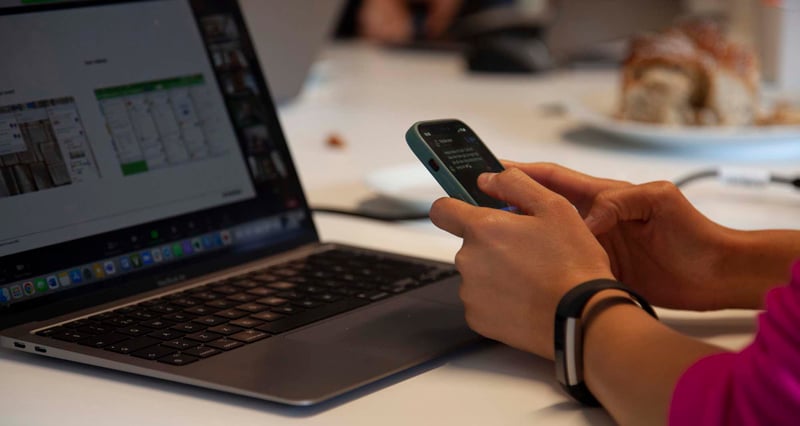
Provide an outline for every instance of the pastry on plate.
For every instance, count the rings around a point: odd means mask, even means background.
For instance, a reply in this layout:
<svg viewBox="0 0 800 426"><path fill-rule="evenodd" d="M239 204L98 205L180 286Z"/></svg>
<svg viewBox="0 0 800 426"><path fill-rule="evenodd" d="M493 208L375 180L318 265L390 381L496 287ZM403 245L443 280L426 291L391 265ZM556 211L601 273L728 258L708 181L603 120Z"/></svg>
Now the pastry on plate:
<svg viewBox="0 0 800 426"><path fill-rule="evenodd" d="M622 89L619 117L627 120L674 125L748 125L756 123L758 118L760 69L755 53L746 47L729 41L716 24L706 21L695 21L679 25L657 34L643 35L632 40L629 53L622 67Z"/></svg>

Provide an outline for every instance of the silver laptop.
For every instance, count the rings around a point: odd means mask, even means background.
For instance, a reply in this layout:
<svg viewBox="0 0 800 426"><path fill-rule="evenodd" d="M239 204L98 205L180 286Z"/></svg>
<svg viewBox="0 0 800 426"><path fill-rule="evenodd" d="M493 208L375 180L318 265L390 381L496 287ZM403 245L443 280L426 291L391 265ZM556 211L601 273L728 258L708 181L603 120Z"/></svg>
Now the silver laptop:
<svg viewBox="0 0 800 426"><path fill-rule="evenodd" d="M459 278L451 264L320 242L239 7L236 1L190 0L27 2L0 0L0 45L5 53L0 72L0 336L2 347L288 404L310 406L479 340L465 325L457 293Z"/></svg>
<svg viewBox="0 0 800 426"><path fill-rule="evenodd" d="M319 52L333 33L335 25L344 5L344 0L240 0L242 11L251 33L269 35L265 37L254 36L255 49L261 63L266 69L266 78L274 100L280 104L290 101L300 93L309 76L309 72Z"/></svg>

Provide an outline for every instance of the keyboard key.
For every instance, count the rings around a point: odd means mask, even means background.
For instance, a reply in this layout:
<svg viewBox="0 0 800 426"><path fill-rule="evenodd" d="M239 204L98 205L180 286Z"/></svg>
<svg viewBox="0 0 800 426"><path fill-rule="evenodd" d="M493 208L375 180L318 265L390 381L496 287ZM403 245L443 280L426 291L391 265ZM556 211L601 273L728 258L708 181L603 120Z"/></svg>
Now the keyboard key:
<svg viewBox="0 0 800 426"><path fill-rule="evenodd" d="M240 341L246 343L250 343L269 337L269 334L261 331L250 329L249 330L245 330L230 336L228 338Z"/></svg>
<svg viewBox="0 0 800 426"><path fill-rule="evenodd" d="M174 353L158 359L159 362L165 363L177 366L187 365L198 360L200 358L182 353Z"/></svg>
<svg viewBox="0 0 800 426"><path fill-rule="evenodd" d="M256 313L264 311L268 309L268 306L256 303L250 303L239 305L235 308L241 311L245 311L251 313Z"/></svg>
<svg viewBox="0 0 800 426"><path fill-rule="evenodd" d="M277 282L270 283L269 282L268 287L278 290L288 290L293 289L296 285L293 283L286 281L279 281Z"/></svg>
<svg viewBox="0 0 800 426"><path fill-rule="evenodd" d="M305 299L303 300L296 300L291 303L293 304L300 307L309 309L317 307L323 304L319 302L313 300Z"/></svg>
<svg viewBox="0 0 800 426"><path fill-rule="evenodd" d="M205 301L209 301L216 300L222 298L222 295L218 293L213 292L204 290L204 291L199 292L195 293L192 293L192 298L199 299Z"/></svg>
<svg viewBox="0 0 800 426"><path fill-rule="evenodd" d="M292 290L293 291L287 291L279 292L275 297L282 298L289 300L300 300L305 298L306 294L304 293Z"/></svg>
<svg viewBox="0 0 800 426"><path fill-rule="evenodd" d="M251 276L252 279L263 283L269 283L278 280L278 279L279 278L274 275L267 273L257 273Z"/></svg>
<svg viewBox="0 0 800 426"><path fill-rule="evenodd" d="M185 336L185 339L188 339L203 343L213 341L223 336L219 334L207 331L202 332L194 333Z"/></svg>
<svg viewBox="0 0 800 426"><path fill-rule="evenodd" d="M231 308L239 304L238 302L225 299L220 299L208 302L204 305L214 308L223 309Z"/></svg>
<svg viewBox="0 0 800 426"><path fill-rule="evenodd" d="M178 324L170 329L185 333L191 333L201 331L207 327L200 324L194 323L189 322L189 323Z"/></svg>
<svg viewBox="0 0 800 426"><path fill-rule="evenodd" d="M178 350L183 350L198 346L201 342L181 338L174 340L163 342L161 346L172 348Z"/></svg>
<svg viewBox="0 0 800 426"><path fill-rule="evenodd" d="M306 284L312 281L321 278L316 274L312 274L316 276L311 278L301 275L299 275L285 278L285 281L296 284Z"/></svg>
<svg viewBox="0 0 800 426"><path fill-rule="evenodd" d="M197 347L188 349L183 352L184 354L200 358L206 358L223 352L219 350L208 346L199 346Z"/></svg>
<svg viewBox="0 0 800 426"><path fill-rule="evenodd" d="M244 328L252 328L262 324L264 322L251 318L239 318L241 319L234 320L228 323L231 325Z"/></svg>
<svg viewBox="0 0 800 426"><path fill-rule="evenodd" d="M72 330L67 329L51 335L53 338L64 341L71 342L76 342L84 339L91 336Z"/></svg>
<svg viewBox="0 0 800 426"><path fill-rule="evenodd" d="M120 315L110 312L105 312L105 313L94 315L87 318L92 321L99 322L105 321L116 317Z"/></svg>
<svg viewBox="0 0 800 426"><path fill-rule="evenodd" d="M178 306L185 308L196 306L201 303L197 300L185 297L175 299L171 300L171 303Z"/></svg>
<svg viewBox="0 0 800 426"><path fill-rule="evenodd" d="M271 308L271 311L287 315L292 315L302 311L304 310L300 308L292 305L282 305L275 307Z"/></svg>
<svg viewBox="0 0 800 426"><path fill-rule="evenodd" d="M347 287L338 287L333 289L333 292L340 295L345 296L353 296L361 292L359 289Z"/></svg>
<svg viewBox="0 0 800 426"><path fill-rule="evenodd" d="M150 360L156 360L160 358L176 352L174 348L167 347L165 346L158 345L154 346L151 346L147 348L130 353L133 356Z"/></svg>
<svg viewBox="0 0 800 426"><path fill-rule="evenodd" d="M154 330L144 327L136 325L133 326L125 327L117 329L116 332L129 335L130 336L138 336L146 334Z"/></svg>
<svg viewBox="0 0 800 426"><path fill-rule="evenodd" d="M128 314L129 317L137 319L141 321L148 320L152 319L157 317L158 315L152 312L145 310L139 310Z"/></svg>
<svg viewBox="0 0 800 426"><path fill-rule="evenodd" d="M233 319L237 319L248 315L248 312L243 311L236 309L230 309L217 312L214 315L218 317L226 318L229 320Z"/></svg>
<svg viewBox="0 0 800 426"><path fill-rule="evenodd" d="M207 326L214 326L226 323L228 319L216 316L207 316L203 317L197 318L194 321L195 323L200 324Z"/></svg>
<svg viewBox="0 0 800 426"><path fill-rule="evenodd" d="M226 336L239 332L243 330L243 328L228 324L212 327L207 330L209 332L215 333Z"/></svg>
<svg viewBox="0 0 800 426"><path fill-rule="evenodd" d="M225 295L231 295L239 293L242 290L238 288L230 285L224 285L220 286L215 286L211 288L211 291Z"/></svg>
<svg viewBox="0 0 800 426"><path fill-rule="evenodd" d="M280 277L290 277L298 274L298 271L294 269L290 268L276 269L274 268L269 271L274 275L276 275Z"/></svg>
<svg viewBox="0 0 800 426"><path fill-rule="evenodd" d="M93 322L87 319L81 319L64 324L62 327L75 329L93 324Z"/></svg>
<svg viewBox="0 0 800 426"><path fill-rule="evenodd" d="M174 326L176 324L172 322L161 320L163 319L156 319L148 321L143 322L139 325L153 329L162 329Z"/></svg>
<svg viewBox="0 0 800 426"><path fill-rule="evenodd" d="M305 285L301 287L298 287L298 290L306 293L313 294L318 294L323 293L328 291L327 287L319 285Z"/></svg>
<svg viewBox="0 0 800 426"><path fill-rule="evenodd" d="M114 333L111 333L100 336L95 336L84 339L77 342L82 345L87 346L98 348L102 348L107 346L130 338L130 337L125 335Z"/></svg>
<svg viewBox="0 0 800 426"><path fill-rule="evenodd" d="M400 288L413 287L417 287L419 284L416 280L410 277L406 277L399 280L397 280L392 283L391 282L391 287L395 288L402 287Z"/></svg>
<svg viewBox="0 0 800 426"><path fill-rule="evenodd" d="M127 327L135 324L138 322L136 319L125 317L117 317L106 320L102 323L108 326L119 328L123 327Z"/></svg>
<svg viewBox="0 0 800 426"><path fill-rule="evenodd" d="M280 319L284 317L285 316L274 312L266 311L267 312L262 312L251 316L251 318L264 321L274 321Z"/></svg>
<svg viewBox="0 0 800 426"><path fill-rule="evenodd" d="M255 302L262 304L270 306L278 306L286 303L289 301L286 299L274 296L269 296L271 297L267 297L259 299Z"/></svg>
<svg viewBox="0 0 800 426"><path fill-rule="evenodd" d="M237 293L239 294L235 294L228 296L227 295L227 299L233 301L241 303L245 303L250 302L258 298L258 296L248 294L244 293Z"/></svg>
<svg viewBox="0 0 800 426"><path fill-rule="evenodd" d="M183 311L193 315L203 316L211 314L217 311L219 309L205 305L198 305L186 309Z"/></svg>
<svg viewBox="0 0 800 426"><path fill-rule="evenodd" d="M181 323L193 320L197 316L186 313L180 312L170 314L162 316L162 319L173 322L177 323Z"/></svg>
<svg viewBox="0 0 800 426"><path fill-rule="evenodd" d="M354 296L361 299L367 299L371 301L376 301L388 297L390 294L386 292L378 291L372 292L364 292L358 293Z"/></svg>
<svg viewBox="0 0 800 426"><path fill-rule="evenodd" d="M236 280L231 282L230 284L237 287L244 289L251 289L257 287L261 285L261 283L253 280L245 279L239 279L241 280Z"/></svg>
<svg viewBox="0 0 800 426"><path fill-rule="evenodd" d="M182 308L175 305L165 304L149 307L150 311L159 313L164 314L170 314L175 312L179 312Z"/></svg>
<svg viewBox="0 0 800 426"><path fill-rule="evenodd" d="M255 296L264 297L270 295L276 292L277 290L265 287L259 287L251 289L250 289L245 292L247 293Z"/></svg>
<svg viewBox="0 0 800 426"><path fill-rule="evenodd" d="M158 344L160 340L145 336L141 336L136 338L112 344L104 349L123 354L132 354L145 348Z"/></svg>
<svg viewBox="0 0 800 426"><path fill-rule="evenodd" d="M90 325L83 326L76 329L76 331L89 335L93 335L94 336L106 334L112 332L113 328L102 325L97 325L91 322Z"/></svg>
<svg viewBox="0 0 800 426"><path fill-rule="evenodd" d="M173 329L168 329L164 330L159 330L149 333L148 336L161 340L172 340L177 339L185 335L184 333Z"/></svg>
<svg viewBox="0 0 800 426"><path fill-rule="evenodd" d="M36 331L36 335L45 337L49 337L53 335L61 332L64 331L64 327L53 327L47 329L41 330L37 332ZM83 333L86 334L91 334L89 333Z"/></svg>
<svg viewBox="0 0 800 426"><path fill-rule="evenodd" d="M328 303L336 301L342 298L340 297L330 293L324 293L322 294L317 294L312 296L313 299Z"/></svg>
<svg viewBox="0 0 800 426"><path fill-rule="evenodd" d="M204 346L209 346L225 351L231 350L244 345L243 343L238 341L226 338L222 338L208 343Z"/></svg>

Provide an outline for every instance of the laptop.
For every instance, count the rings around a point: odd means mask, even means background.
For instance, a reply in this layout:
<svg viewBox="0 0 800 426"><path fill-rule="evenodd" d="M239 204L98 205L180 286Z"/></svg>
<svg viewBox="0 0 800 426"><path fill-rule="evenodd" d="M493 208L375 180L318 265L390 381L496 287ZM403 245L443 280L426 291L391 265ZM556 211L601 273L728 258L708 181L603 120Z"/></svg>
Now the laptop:
<svg viewBox="0 0 800 426"><path fill-rule="evenodd" d="M338 18L344 6L344 0L241 0L240 3L247 26L255 33L269 35L265 37L258 37L253 40L256 52L260 62L267 68L266 77L273 98L279 105L292 100L300 93L307 79L312 66L319 52L332 34Z"/></svg>
<svg viewBox="0 0 800 426"><path fill-rule="evenodd" d="M5 52L0 74L0 343L6 348L292 405L312 405L461 348L480 339L465 324L457 290L460 278L451 264L320 241L240 9L236 1L198 0L17 1L0 0L0 44Z"/></svg>

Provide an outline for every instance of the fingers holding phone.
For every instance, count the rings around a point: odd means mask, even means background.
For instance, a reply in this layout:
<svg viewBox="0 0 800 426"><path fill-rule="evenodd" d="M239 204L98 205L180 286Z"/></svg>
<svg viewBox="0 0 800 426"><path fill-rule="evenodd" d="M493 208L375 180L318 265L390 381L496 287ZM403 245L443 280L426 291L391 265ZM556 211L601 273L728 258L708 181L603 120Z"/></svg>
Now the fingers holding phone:
<svg viewBox="0 0 800 426"><path fill-rule="evenodd" d="M473 205L502 209L510 209L509 204L488 195L479 188L477 181L479 175L486 172L500 172L504 170L503 166L469 126L459 120L448 119L414 123L406 134L406 141L411 149L448 195Z"/></svg>

